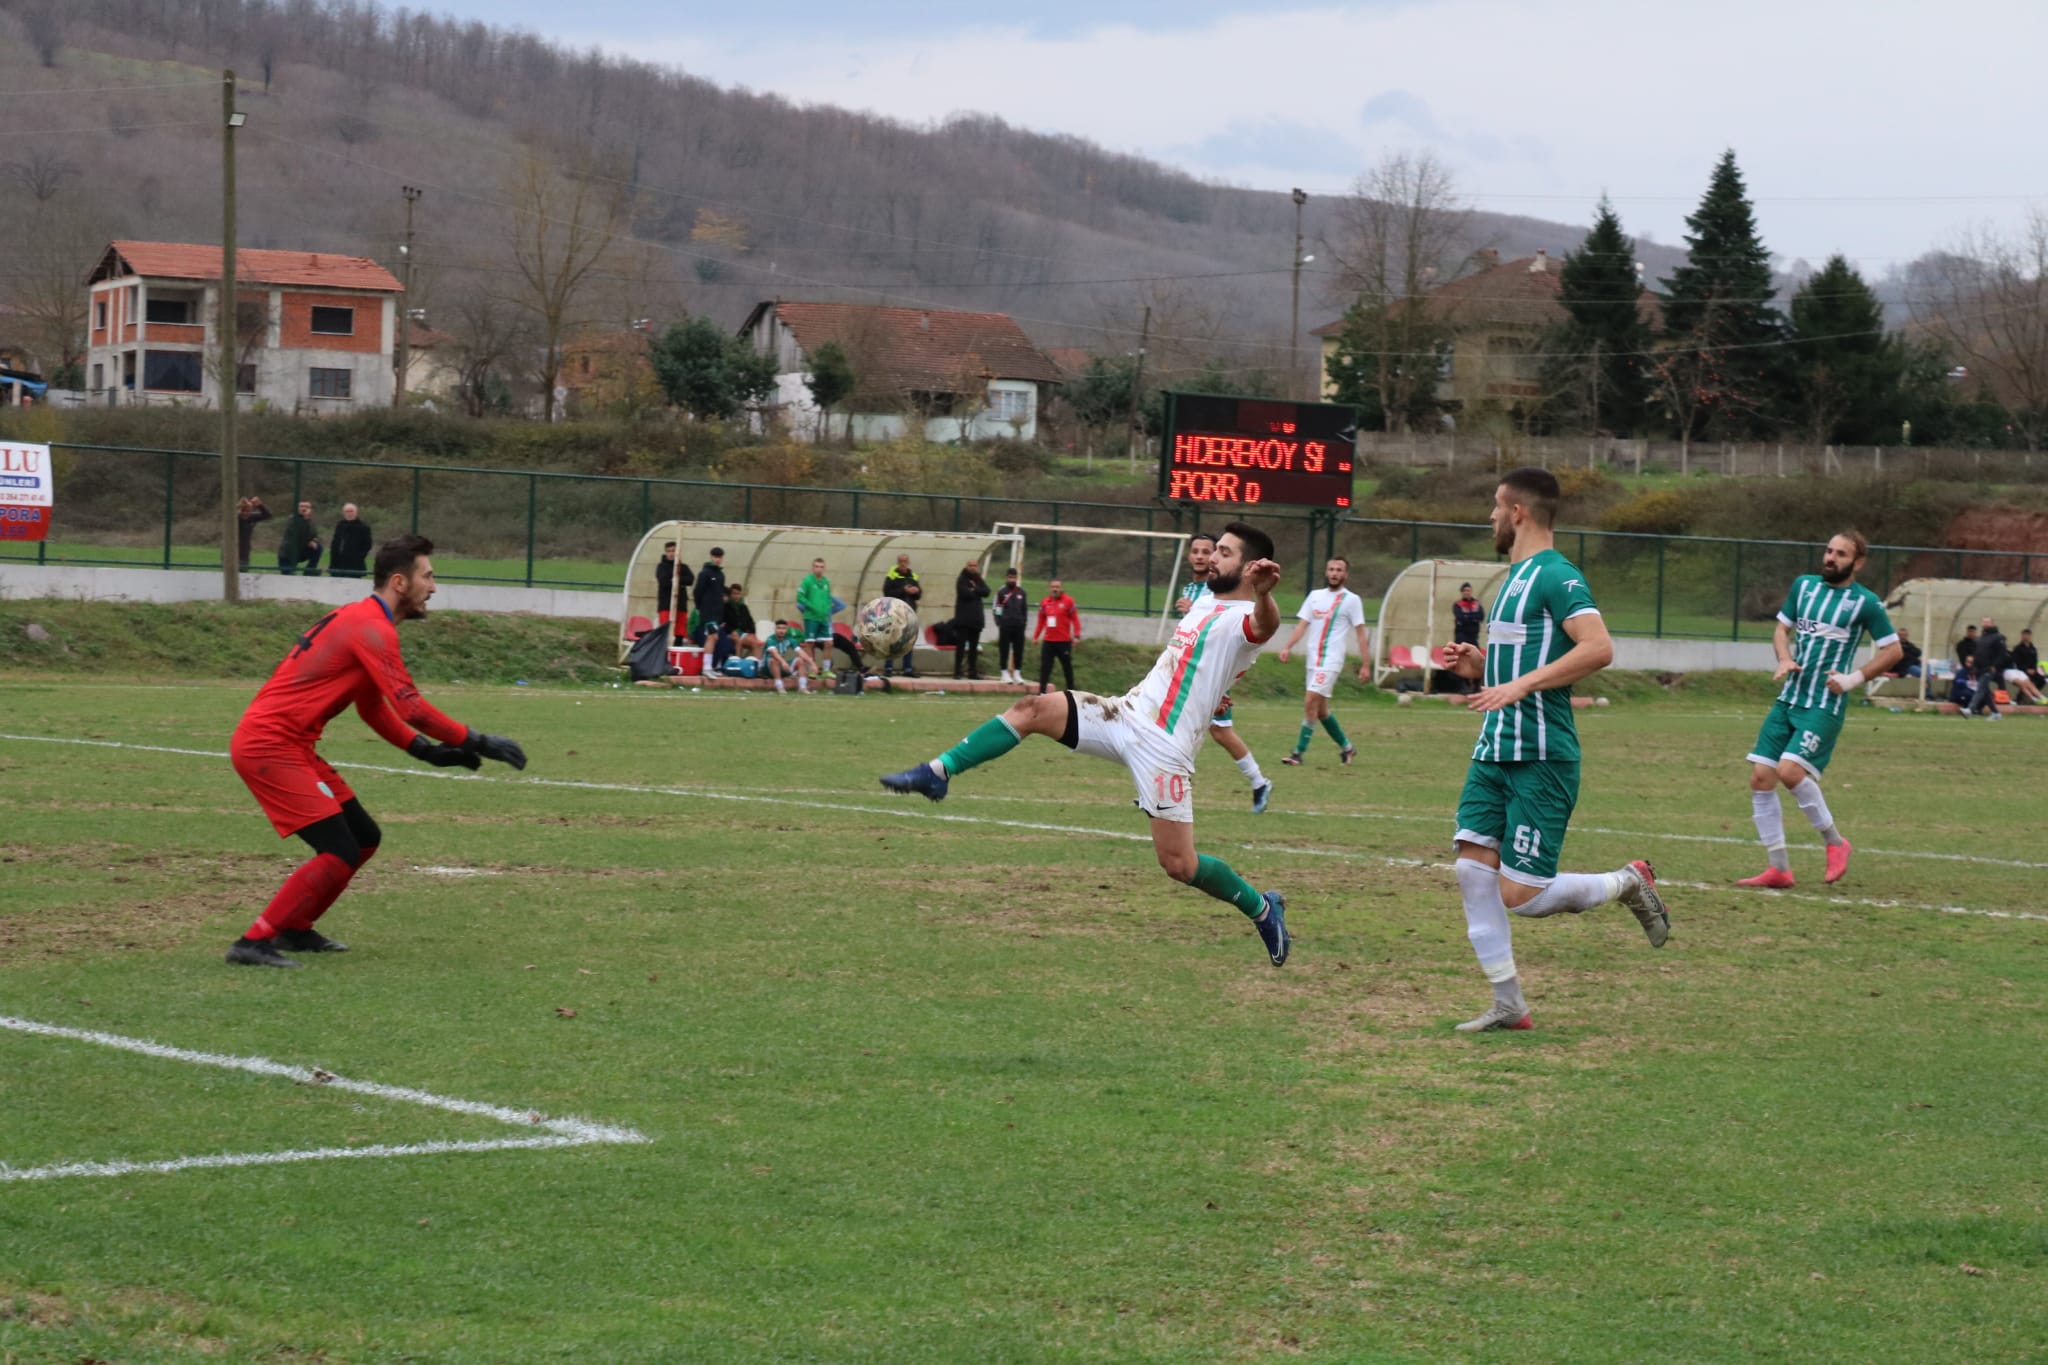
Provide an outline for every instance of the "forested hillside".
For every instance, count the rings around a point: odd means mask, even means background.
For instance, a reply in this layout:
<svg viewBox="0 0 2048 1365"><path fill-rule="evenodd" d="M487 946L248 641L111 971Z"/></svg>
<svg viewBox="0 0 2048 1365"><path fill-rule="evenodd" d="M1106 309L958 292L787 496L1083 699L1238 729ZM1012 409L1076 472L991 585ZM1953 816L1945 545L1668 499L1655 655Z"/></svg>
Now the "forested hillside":
<svg viewBox="0 0 2048 1365"><path fill-rule="evenodd" d="M415 302L438 328L484 329L529 286L513 250L522 208L561 216L565 180L617 234L567 321L611 324L699 311L731 324L761 297L851 298L1011 311L1045 344L1128 351L1148 303L1155 338L1181 339L1236 368L1274 367L1286 357L1294 209L1287 194L1213 185L1138 158L968 114L929 128L722 87L715 72L687 73L560 47L534 36L351 0L0 0L0 79L12 125L6 168L16 181L11 239L31 243L7 282L17 307L83 273L96 246L115 236L217 241L220 69L235 68L248 121L238 138L242 245L355 252L395 265L405 215L400 186L418 186ZM1471 242L1514 254L1575 246L1584 227L1481 214L1469 221ZM1303 329L1341 311L1332 280L1312 266L1303 282ZM1319 196L1306 207L1308 240L1337 225L1339 204ZM1646 248L1653 272L1673 259L1669 249Z"/></svg>

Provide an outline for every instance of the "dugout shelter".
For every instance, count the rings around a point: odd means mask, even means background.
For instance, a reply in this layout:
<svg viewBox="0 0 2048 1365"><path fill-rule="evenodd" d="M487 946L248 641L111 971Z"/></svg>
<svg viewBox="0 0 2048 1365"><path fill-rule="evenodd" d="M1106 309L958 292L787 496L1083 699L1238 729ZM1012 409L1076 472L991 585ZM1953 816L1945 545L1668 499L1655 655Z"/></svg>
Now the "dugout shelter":
<svg viewBox="0 0 2048 1365"><path fill-rule="evenodd" d="M1907 629L1924 653L1921 678L1891 678L1875 681L1871 695L1946 700L1953 671L1953 647L1966 628L1989 616L2012 645L2023 628L2041 632L2048 621L2048 584L1942 578L1917 578L1900 583L1885 600L1886 611L1894 627ZM1945 671L1937 671L1942 663L1951 666Z"/></svg>
<svg viewBox="0 0 2048 1365"><path fill-rule="evenodd" d="M1383 689L1408 681L1418 681L1426 692L1435 673L1442 672L1435 651L1453 639L1454 621L1452 609L1462 583L1471 582L1476 598L1486 606L1490 617L1493 602L1511 567L1507 562L1448 559L1419 560L1401 571L1386 588L1372 640L1374 680Z"/></svg>
<svg viewBox="0 0 2048 1365"><path fill-rule="evenodd" d="M677 560L695 574L715 547L723 548L726 582L744 584L745 599L764 635L777 618L797 618L796 593L814 558L824 558L834 595L849 605L834 616L835 624L849 625L859 605L882 595L883 579L895 565L898 554L908 553L923 590L917 609L921 625L927 628L954 615L956 577L971 558L988 577L997 554L1007 548L1009 564L1022 560L1023 536L1016 532L956 533L835 528L678 520L658 523L648 530L629 560L623 585L619 643L621 662L637 635L657 620L656 565L667 541L677 541ZM687 619L687 601L674 608L677 620ZM991 589L1000 585L1001 569L995 569Z"/></svg>

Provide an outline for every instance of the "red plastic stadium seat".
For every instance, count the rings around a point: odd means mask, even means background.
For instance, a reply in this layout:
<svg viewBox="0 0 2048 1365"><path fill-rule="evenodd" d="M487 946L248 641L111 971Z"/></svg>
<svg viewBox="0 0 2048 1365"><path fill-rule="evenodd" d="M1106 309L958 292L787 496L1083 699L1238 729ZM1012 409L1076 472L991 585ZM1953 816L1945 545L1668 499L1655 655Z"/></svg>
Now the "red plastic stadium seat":
<svg viewBox="0 0 2048 1365"><path fill-rule="evenodd" d="M951 651L955 649L955 645L939 643L936 634L936 626L925 626L923 634L924 641L929 647L936 650Z"/></svg>
<svg viewBox="0 0 2048 1365"><path fill-rule="evenodd" d="M626 631L629 636L636 638L654 628L654 623L645 617L636 615L629 618L626 627Z"/></svg>
<svg viewBox="0 0 2048 1365"><path fill-rule="evenodd" d="M1429 650L1424 647L1397 646L1389 647L1389 662L1393 667L1405 669L1410 668L1420 670L1442 665L1433 663L1429 656Z"/></svg>

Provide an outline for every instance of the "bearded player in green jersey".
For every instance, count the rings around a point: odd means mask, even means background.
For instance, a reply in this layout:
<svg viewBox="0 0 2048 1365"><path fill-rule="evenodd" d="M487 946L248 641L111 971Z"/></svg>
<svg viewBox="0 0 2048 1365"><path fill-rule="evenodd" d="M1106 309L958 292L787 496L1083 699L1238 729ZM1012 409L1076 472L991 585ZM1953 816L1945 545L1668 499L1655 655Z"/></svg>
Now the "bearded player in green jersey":
<svg viewBox="0 0 2048 1365"><path fill-rule="evenodd" d="M1607 666L1613 656L1612 642L1579 570L1553 548L1553 525L1562 490L1554 476L1537 467L1510 472L1497 488L1491 518L1496 550L1510 557L1510 570L1492 611L1485 647L1462 643L1444 647L1449 671L1484 684L1467 705L1485 716L1457 810L1456 873L1473 946L1495 997L1484 1013L1455 1027L1464 1032L1533 1028L1512 955L1508 910L1529 917L1581 912L1617 899L1631 910L1655 948L1668 938L1668 916L1648 860L1636 860L1611 873L1558 873L1558 858L1578 792L1580 752L1571 709L1570 686Z"/></svg>
<svg viewBox="0 0 2048 1365"><path fill-rule="evenodd" d="M1778 787L1786 787L1825 843L1825 883L1834 884L1846 874L1852 847L1837 828L1819 784L1841 730L1848 693L1896 665L1904 651L1878 595L1853 580L1868 556L1866 538L1853 530L1834 535L1824 549L1820 573L1796 578L1778 615L1773 639L1778 662L1773 679L1784 683L1750 753L1753 819L1768 859L1764 872L1737 882L1740 886L1780 889L1794 887ZM1873 656L1860 671L1849 667L1865 631L1873 641Z"/></svg>

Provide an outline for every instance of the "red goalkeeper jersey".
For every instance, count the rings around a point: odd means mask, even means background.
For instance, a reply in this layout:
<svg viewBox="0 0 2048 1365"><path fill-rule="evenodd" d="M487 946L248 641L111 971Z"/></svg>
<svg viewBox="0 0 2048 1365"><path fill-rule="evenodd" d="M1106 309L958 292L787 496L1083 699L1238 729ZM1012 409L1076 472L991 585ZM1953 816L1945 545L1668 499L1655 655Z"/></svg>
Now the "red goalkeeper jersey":
<svg viewBox="0 0 2048 1365"><path fill-rule="evenodd" d="M396 747L405 748L418 731L444 743L459 744L467 737L467 728L430 705L419 693L402 660L396 626L383 600L374 595L329 613L301 636L243 714L235 736L237 743L277 743L309 747L320 739L326 723L352 703L371 728Z"/></svg>

